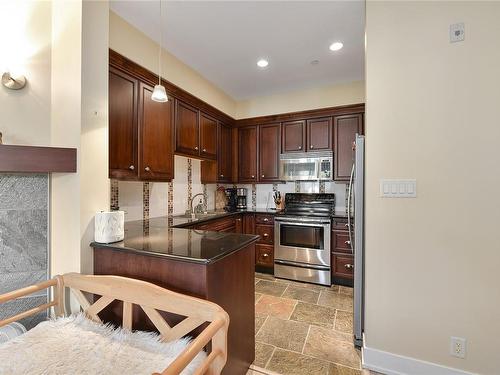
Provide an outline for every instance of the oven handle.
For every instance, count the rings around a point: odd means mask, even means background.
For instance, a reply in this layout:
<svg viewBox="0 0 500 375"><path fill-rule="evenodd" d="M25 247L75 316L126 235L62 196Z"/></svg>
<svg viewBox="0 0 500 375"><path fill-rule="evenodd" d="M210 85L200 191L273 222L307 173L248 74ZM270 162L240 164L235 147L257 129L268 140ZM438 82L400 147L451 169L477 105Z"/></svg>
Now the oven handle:
<svg viewBox="0 0 500 375"><path fill-rule="evenodd" d="M327 266L316 265L300 263L291 261L289 261L275 260L274 263L277 264L291 266L302 268L307 268L312 269L329 271L331 268Z"/></svg>
<svg viewBox="0 0 500 375"><path fill-rule="evenodd" d="M326 221L310 222L311 221L304 222L294 221L282 219L275 218L275 222L276 221L280 223L284 223L289 225L300 226L322 226L326 227L327 226L331 226L331 222L330 221Z"/></svg>

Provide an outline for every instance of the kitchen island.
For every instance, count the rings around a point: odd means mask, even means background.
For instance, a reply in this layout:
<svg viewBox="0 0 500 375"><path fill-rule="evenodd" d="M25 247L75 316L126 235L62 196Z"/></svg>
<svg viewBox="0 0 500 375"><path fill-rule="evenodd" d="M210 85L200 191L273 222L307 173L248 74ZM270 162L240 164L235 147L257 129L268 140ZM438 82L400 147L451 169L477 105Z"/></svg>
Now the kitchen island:
<svg viewBox="0 0 500 375"><path fill-rule="evenodd" d="M169 217L156 218L125 223L125 237L123 241L111 244L91 243L94 250L94 273L98 275L118 275L148 281L173 291L208 300L218 304L229 314L230 322L228 333L228 361L222 374L246 374L249 366L254 361L254 327L255 323L254 300L254 285L255 243L259 237L254 235L201 231L174 227L182 220ZM145 314L138 306L134 306L134 314L133 329L154 330L153 326ZM102 320L116 323L121 321L121 303L114 303L101 314ZM165 319L172 326L181 321L184 317L165 315Z"/></svg>

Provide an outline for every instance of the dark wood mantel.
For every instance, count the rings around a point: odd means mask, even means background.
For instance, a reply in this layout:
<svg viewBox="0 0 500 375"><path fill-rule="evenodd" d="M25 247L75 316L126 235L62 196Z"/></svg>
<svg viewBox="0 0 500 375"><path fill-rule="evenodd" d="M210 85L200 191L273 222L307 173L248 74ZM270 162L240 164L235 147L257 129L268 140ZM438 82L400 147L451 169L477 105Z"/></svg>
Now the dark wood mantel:
<svg viewBox="0 0 500 375"><path fill-rule="evenodd" d="M52 172L67 173L72 173L76 172L77 166L77 154L75 148L66 148L46 147L32 146L10 145L0 145L0 173L48 173Z"/></svg>

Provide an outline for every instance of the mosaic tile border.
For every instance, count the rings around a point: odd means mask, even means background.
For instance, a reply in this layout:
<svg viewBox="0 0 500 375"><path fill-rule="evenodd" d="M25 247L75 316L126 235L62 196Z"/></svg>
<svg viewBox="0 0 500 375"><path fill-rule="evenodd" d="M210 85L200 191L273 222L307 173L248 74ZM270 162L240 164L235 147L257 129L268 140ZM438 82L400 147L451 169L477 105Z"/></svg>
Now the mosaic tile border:
<svg viewBox="0 0 500 375"><path fill-rule="evenodd" d="M112 179L110 181L110 210L113 211L119 210L119 185L118 180Z"/></svg>
<svg viewBox="0 0 500 375"><path fill-rule="evenodd" d="M188 191L187 202L188 205L187 210L191 209L190 208L189 205L191 201L192 197L192 160L193 159L189 158L187 160L187 193Z"/></svg>
<svg viewBox="0 0 500 375"><path fill-rule="evenodd" d="M150 209L149 204L150 206L150 182L143 182L143 220L147 220L149 219Z"/></svg>
<svg viewBox="0 0 500 375"><path fill-rule="evenodd" d="M252 202L252 209L256 209L257 195L256 188L256 184L252 184L251 198Z"/></svg>

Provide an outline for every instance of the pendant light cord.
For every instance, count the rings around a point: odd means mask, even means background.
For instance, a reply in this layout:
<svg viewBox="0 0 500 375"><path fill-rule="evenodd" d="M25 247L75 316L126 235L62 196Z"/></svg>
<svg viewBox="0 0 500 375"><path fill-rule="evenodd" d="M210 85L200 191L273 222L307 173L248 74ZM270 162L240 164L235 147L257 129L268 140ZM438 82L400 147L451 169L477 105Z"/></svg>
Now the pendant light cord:
<svg viewBox="0 0 500 375"><path fill-rule="evenodd" d="M160 35L159 54L159 85L161 85L161 59L162 41L162 0L160 0Z"/></svg>

